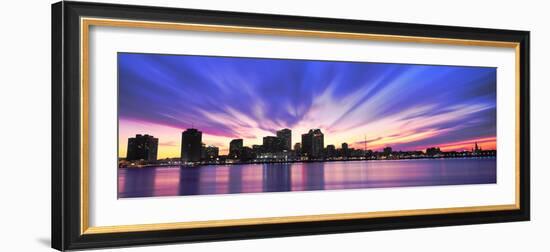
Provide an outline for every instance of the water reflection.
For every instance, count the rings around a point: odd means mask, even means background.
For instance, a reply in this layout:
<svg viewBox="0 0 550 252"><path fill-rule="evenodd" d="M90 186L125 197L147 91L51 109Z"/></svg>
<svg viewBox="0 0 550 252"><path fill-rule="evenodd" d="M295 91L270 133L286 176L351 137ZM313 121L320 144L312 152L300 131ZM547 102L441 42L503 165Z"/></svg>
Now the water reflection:
<svg viewBox="0 0 550 252"><path fill-rule="evenodd" d="M173 169L175 170L179 170L179 195L196 195L201 194L199 188L199 186L201 183L200 169Z"/></svg>
<svg viewBox="0 0 550 252"><path fill-rule="evenodd" d="M291 164L287 163L279 163L277 164L262 164L263 176L263 192L274 192L291 191Z"/></svg>
<svg viewBox="0 0 550 252"><path fill-rule="evenodd" d="M325 169L324 165L315 165L315 163L303 163L302 168L302 183L303 190L323 190L325 185L324 178L324 173Z"/></svg>
<svg viewBox="0 0 550 252"><path fill-rule="evenodd" d="M471 158L469 159L441 159L419 160L327 162L307 163L252 164L219 166L187 167L163 167L118 169L119 179L118 196L122 198L131 197L219 194L236 193L269 192L366 188L444 185L496 183L496 158Z"/></svg>
<svg viewBox="0 0 550 252"><path fill-rule="evenodd" d="M124 181L118 183L124 184L122 192L119 191L119 198L128 197L147 197L154 196L156 189L154 184L156 173L157 172L155 168L148 168L144 169L119 169L119 179L122 179Z"/></svg>
<svg viewBox="0 0 550 252"><path fill-rule="evenodd" d="M243 169L229 169L229 193L239 193L243 191L243 185L242 187L243 181Z"/></svg>

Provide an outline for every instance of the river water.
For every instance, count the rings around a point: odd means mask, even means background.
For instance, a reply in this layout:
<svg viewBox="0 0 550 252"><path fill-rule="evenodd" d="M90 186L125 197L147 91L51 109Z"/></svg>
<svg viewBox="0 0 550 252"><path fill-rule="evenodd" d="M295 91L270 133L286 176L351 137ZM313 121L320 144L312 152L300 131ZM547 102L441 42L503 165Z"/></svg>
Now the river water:
<svg viewBox="0 0 550 252"><path fill-rule="evenodd" d="M245 193L297 191L394 187L417 186L453 185L496 183L496 158L464 158L462 159L430 159L396 160L342 161L324 162L221 165L210 165L198 167L178 167L118 168L118 198L138 197Z"/></svg>

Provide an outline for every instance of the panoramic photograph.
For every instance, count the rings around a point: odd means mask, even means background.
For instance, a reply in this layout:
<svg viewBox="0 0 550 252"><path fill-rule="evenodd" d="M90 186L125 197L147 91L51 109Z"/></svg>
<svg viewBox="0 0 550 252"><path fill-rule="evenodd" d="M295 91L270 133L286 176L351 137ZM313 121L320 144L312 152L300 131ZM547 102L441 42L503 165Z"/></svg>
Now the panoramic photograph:
<svg viewBox="0 0 550 252"><path fill-rule="evenodd" d="M309 60L131 53L120 52L118 56L118 198L173 196L381 188L395 188L417 186L453 186L477 184L493 184L497 182L496 165L496 67L485 67Z"/></svg>

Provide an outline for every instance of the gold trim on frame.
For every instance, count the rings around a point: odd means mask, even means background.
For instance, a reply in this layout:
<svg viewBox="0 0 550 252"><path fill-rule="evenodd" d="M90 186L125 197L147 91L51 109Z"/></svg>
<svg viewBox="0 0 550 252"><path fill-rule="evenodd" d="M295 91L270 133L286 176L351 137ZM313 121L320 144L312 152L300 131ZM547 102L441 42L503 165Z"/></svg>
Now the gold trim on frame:
<svg viewBox="0 0 550 252"><path fill-rule="evenodd" d="M80 52L81 60L81 114L81 182L81 190L80 188L81 196L81 219L80 217L81 225L81 234L84 234L89 227L89 26L81 19L81 33L80 37L81 41L81 48Z"/></svg>
<svg viewBox="0 0 550 252"><path fill-rule="evenodd" d="M516 109L515 120L516 133L515 140L515 156L516 160L515 165L516 166L515 173L516 182L515 193L515 203L516 209L520 209L520 152L521 148L520 133L520 48L519 43L515 48L515 94L516 92L515 99L515 105Z"/></svg>
<svg viewBox="0 0 550 252"><path fill-rule="evenodd" d="M519 119L520 55L519 43L512 42L475 40L410 36L390 35L304 30L235 26L160 22L93 18L81 18L80 22L81 32L80 36L81 40L81 146L81 227L80 233L84 235L89 234L148 231L218 227L245 225L274 224L297 222L303 222L359 219L388 217L480 212L520 209L520 162L520 124ZM308 37L396 42L403 42L492 47L515 48L516 64L516 86L516 171L515 204L426 209L369 212L276 217L239 219L200 221L112 226L102 226L90 227L89 221L89 71L89 32L90 26L124 27L137 28L232 33L264 35Z"/></svg>
<svg viewBox="0 0 550 252"><path fill-rule="evenodd" d="M502 210L511 210L516 209L515 204L509 205L500 205L477 207L467 207L447 208L433 209L411 210L385 211L362 213L334 214L313 215L299 216L272 217L264 218L235 219L211 221L197 221L187 222L132 225L89 227L84 234L114 233L121 232L153 231L175 229L205 228L208 227L222 227L238 225L278 224L296 222L307 222L333 220L343 220L403 216L425 215L474 212L482 212Z"/></svg>

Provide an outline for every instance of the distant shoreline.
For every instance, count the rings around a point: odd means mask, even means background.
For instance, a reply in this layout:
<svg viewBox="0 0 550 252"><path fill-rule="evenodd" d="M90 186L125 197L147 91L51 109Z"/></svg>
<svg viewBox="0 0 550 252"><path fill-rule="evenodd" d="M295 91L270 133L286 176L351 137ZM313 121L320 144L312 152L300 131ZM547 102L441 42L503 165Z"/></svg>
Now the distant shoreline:
<svg viewBox="0 0 550 252"><path fill-rule="evenodd" d="M496 158L496 155L492 155L488 156L473 156L451 157L413 157L407 158L385 159L357 159L335 160L303 160L281 161L257 162L246 162L224 163L209 163L193 165L169 164L150 164L139 166L131 166L117 167L120 169L134 169L158 167L171 167L175 166L189 168L200 168L206 166L231 166L235 165L258 164L281 164L304 163L309 163L332 162L338 162L361 161L385 161L416 160L427 159L425 160L436 159L459 159L492 158Z"/></svg>

